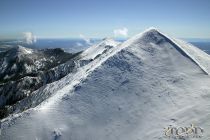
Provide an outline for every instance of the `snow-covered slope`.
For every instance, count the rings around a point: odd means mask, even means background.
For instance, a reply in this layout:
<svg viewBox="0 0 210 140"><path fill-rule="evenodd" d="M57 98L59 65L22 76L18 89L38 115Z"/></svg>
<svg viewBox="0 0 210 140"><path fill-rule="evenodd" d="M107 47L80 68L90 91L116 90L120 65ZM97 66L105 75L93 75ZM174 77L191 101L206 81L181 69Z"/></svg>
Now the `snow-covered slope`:
<svg viewBox="0 0 210 140"><path fill-rule="evenodd" d="M97 57L102 54L109 49L115 47L121 43L117 42L110 38L104 38L101 42L93 46L92 46L86 50L82 53L82 60L92 60L96 58Z"/></svg>
<svg viewBox="0 0 210 140"><path fill-rule="evenodd" d="M39 139L46 139L101 140L157 140L168 139L164 134L164 129L170 125L179 127L180 126L188 127L192 123L205 129L201 139L206 140L210 138L210 134L208 131L210 128L210 78L206 70L210 62L208 55L200 56L203 53L194 51L190 46L186 47L186 43L180 42L165 35L154 29L150 29L133 37L121 44L101 54L100 58L97 58L93 61L82 67L78 68L77 72L68 75L59 81L48 85L38 92L45 94L53 91L53 96L35 108L16 116L10 117L4 120L1 138L5 140L12 139L18 140ZM199 56L199 61L196 56Z"/></svg>
<svg viewBox="0 0 210 140"><path fill-rule="evenodd" d="M193 59L201 66L206 73L210 74L210 58L208 54L196 47L191 44L188 43L178 39L174 39L177 43L179 45L181 45L181 46L183 50L187 52L190 56ZM184 45L182 45L180 44L182 44Z"/></svg>

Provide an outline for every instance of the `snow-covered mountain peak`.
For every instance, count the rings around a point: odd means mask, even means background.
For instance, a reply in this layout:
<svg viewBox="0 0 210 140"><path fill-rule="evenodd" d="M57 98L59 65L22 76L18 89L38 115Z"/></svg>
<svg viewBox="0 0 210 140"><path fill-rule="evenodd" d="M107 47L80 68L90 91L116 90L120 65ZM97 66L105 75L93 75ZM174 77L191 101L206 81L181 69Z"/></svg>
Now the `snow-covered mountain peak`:
<svg viewBox="0 0 210 140"><path fill-rule="evenodd" d="M98 56L105 52L111 48L115 47L121 43L117 42L111 38L103 38L105 39L101 39L103 40L97 44L92 46L86 50L82 53L82 60L92 60L96 58Z"/></svg>
<svg viewBox="0 0 210 140"><path fill-rule="evenodd" d="M157 36L158 38L160 37L160 33L158 29L151 27L147 29L146 30L132 37L124 42L120 45L122 47L120 47L121 49L131 45L132 44L143 42L150 42L154 41L154 40Z"/></svg>
<svg viewBox="0 0 210 140"><path fill-rule="evenodd" d="M25 106L28 101L38 102L45 96L53 95L34 110L30 110L15 120L8 118L9 121L4 120L1 138L6 140L12 138L17 139L16 136L19 135L21 140L27 140L33 137L40 139L75 139L84 140L88 138L92 139L99 138L102 140L108 139L113 140L119 139L124 140L148 139L147 140L163 139L168 139L164 134L163 129L170 125L177 126L189 126L189 124L194 123L205 130L209 130L210 128L208 124L210 123L209 114L210 106L209 101L210 97L209 90L210 77L205 73L210 70L210 60L208 55L189 44L166 35L155 29L150 28L120 44L114 42L106 39L83 52L81 59L88 60L93 59L87 64L79 68L75 72L70 74L56 82L48 85L34 92L34 96L21 104ZM204 131L202 139L208 139L210 135L208 131ZM40 122L38 126L36 122Z"/></svg>
<svg viewBox="0 0 210 140"><path fill-rule="evenodd" d="M132 37L120 45L119 48L120 50L129 46L131 47L144 45L144 50L156 49L160 49L161 46L164 46L175 49L181 54L183 55L192 61L201 68L204 73L209 74L210 72L210 62L209 64L210 59L209 55L199 49L188 43L178 39L176 39L162 32L155 28L152 27L145 30L145 31L138 34Z"/></svg>
<svg viewBox="0 0 210 140"><path fill-rule="evenodd" d="M143 31L143 33L150 32L159 32L159 29L154 27L151 27L147 28L147 29Z"/></svg>
<svg viewBox="0 0 210 140"><path fill-rule="evenodd" d="M114 39L110 38L106 38L102 39L102 41L97 45L102 47L103 46L113 46L113 47L118 45L119 43L120 42L116 42Z"/></svg>
<svg viewBox="0 0 210 140"><path fill-rule="evenodd" d="M19 44L16 48L16 51L17 55L31 54L33 53L33 50L29 48L24 47L20 45Z"/></svg>
<svg viewBox="0 0 210 140"><path fill-rule="evenodd" d="M148 36L146 37L151 37L155 35L160 35L161 33L158 29L152 28L150 28L146 30L142 33L144 37Z"/></svg>
<svg viewBox="0 0 210 140"><path fill-rule="evenodd" d="M128 40L127 41L131 43L140 42L144 42L144 43L148 42L152 42L154 43L162 39L164 39L163 35L164 37L163 33L161 33L158 29L151 27L142 32L134 36Z"/></svg>
<svg viewBox="0 0 210 140"><path fill-rule="evenodd" d="M11 47L11 49L9 49L6 51L6 55L8 59L15 58L21 58L26 56L33 55L35 52L35 50L21 46L22 45L19 45Z"/></svg>

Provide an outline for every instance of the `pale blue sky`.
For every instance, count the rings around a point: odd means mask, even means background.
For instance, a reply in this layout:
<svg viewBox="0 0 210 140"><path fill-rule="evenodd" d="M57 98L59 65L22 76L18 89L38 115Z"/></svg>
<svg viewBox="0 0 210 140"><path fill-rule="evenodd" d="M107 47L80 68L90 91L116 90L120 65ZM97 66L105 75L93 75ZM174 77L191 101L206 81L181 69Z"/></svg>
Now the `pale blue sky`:
<svg viewBox="0 0 210 140"><path fill-rule="evenodd" d="M108 37L106 36L113 37L114 35L113 31L117 29L127 29L123 35L128 37L136 34L151 26L155 27L163 31L176 37L185 38L210 38L210 0L133 0L0 0L0 38L14 38L20 36L24 32L33 32L36 36L44 38L77 38L81 36L81 34L87 37L99 38ZM119 36L121 30L117 30L115 38Z"/></svg>

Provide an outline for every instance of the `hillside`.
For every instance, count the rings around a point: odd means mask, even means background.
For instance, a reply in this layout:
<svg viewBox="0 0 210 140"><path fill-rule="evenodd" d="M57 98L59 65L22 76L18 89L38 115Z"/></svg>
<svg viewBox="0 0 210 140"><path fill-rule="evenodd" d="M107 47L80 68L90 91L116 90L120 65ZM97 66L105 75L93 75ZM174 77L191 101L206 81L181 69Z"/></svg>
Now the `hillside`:
<svg viewBox="0 0 210 140"><path fill-rule="evenodd" d="M210 59L208 55L191 45L168 36L155 29L149 29L144 32L137 35L118 45L100 53L100 55L85 65L83 65L74 72L69 74L63 78L37 91L37 95L44 94L52 96L36 107L19 114L11 116L3 120L3 129L0 138L5 139L25 140L32 139L62 139L85 140L89 139L102 140L129 140L160 140L169 139L164 134L164 129L170 125L180 127L178 126L188 127L192 123L204 129L203 135L201 139L205 140L210 138L209 128L210 118L210 80L209 73ZM34 97L31 101L36 102L40 98ZM89 58L94 58L86 55L80 55Z"/></svg>

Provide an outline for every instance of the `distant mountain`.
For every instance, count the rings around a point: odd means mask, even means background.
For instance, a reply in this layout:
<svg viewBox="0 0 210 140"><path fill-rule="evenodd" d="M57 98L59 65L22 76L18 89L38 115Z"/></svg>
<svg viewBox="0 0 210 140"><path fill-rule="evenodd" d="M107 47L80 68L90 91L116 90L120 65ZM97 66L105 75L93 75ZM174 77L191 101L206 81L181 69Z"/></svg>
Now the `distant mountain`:
<svg viewBox="0 0 210 140"><path fill-rule="evenodd" d="M27 75L32 75L36 72L42 70L42 71L47 70L69 60L72 56L69 54L60 49L50 49L38 50L34 50L20 46L17 46L5 52L1 53L0 60L0 65L1 63L0 70L0 75L1 83L15 79L19 79Z"/></svg>
<svg viewBox="0 0 210 140"><path fill-rule="evenodd" d="M112 50L112 49L120 44L120 42L118 42L110 38L106 38L102 39L102 41L88 48L81 54L81 58L79 62L80 66L86 65L87 64L93 61L110 50Z"/></svg>
<svg viewBox="0 0 210 140"><path fill-rule="evenodd" d="M95 59L106 52L107 51L112 48L115 47L121 43L117 42L110 38L104 38L101 42L87 49L82 53L82 58L83 56L82 60L93 60Z"/></svg>
<svg viewBox="0 0 210 140"><path fill-rule="evenodd" d="M13 47L7 51L1 53L0 58L0 106L1 108L6 105L12 105L30 95L32 91L36 90L45 84L50 83L59 79L63 77L67 74L72 71L72 70L75 65L73 60L79 53L72 54L64 52L63 50L58 48L56 49L46 49L38 50L26 48L22 46ZM68 61L72 61L68 63L65 70L61 64L65 63ZM63 68L62 70L58 71L59 67ZM0 116L4 115L1 110ZM3 112L5 109L3 107Z"/></svg>
<svg viewBox="0 0 210 140"><path fill-rule="evenodd" d="M84 140L89 139L94 140L114 140L118 139L123 140L160 140L169 139L164 134L164 128L170 126L181 127L188 127L192 123L204 129L201 139L207 140L210 136L209 130L210 118L210 86L209 88L210 80L210 59L209 55L188 43L182 41L168 36L155 29L149 29L144 32L137 35L120 44L116 43L111 43L114 47L106 47L108 45L97 45L92 47L80 54L79 59L76 63L79 67L73 72L59 80L45 86L34 92L30 98L27 98L16 106L16 110L21 109L21 107L29 105L33 107L40 103L40 100L44 101L35 108L16 115L11 116L3 120L2 131L0 138L5 140L12 139L18 140L39 139L63 139ZM105 47L109 49L104 51Z"/></svg>

